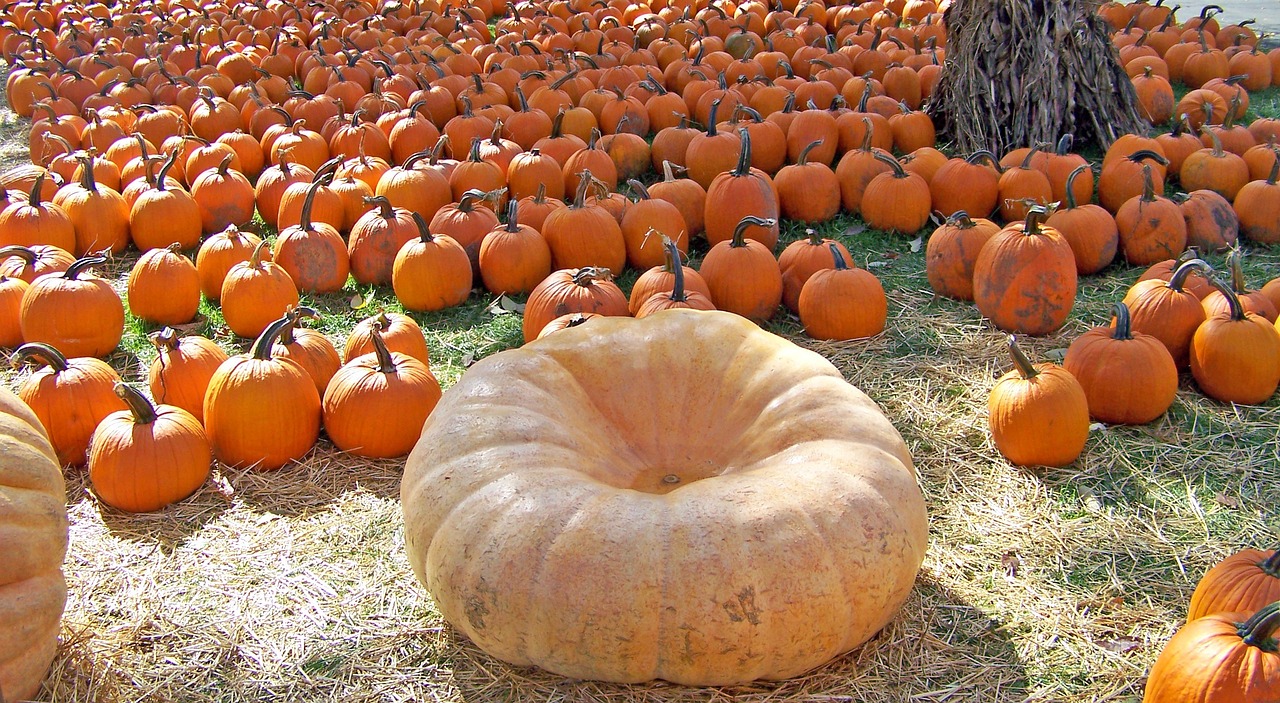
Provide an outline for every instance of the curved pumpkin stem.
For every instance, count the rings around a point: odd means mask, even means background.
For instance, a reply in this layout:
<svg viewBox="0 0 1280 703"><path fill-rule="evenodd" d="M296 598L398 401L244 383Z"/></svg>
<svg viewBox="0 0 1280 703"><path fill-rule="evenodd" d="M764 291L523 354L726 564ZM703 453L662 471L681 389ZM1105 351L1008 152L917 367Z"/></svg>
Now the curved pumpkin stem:
<svg viewBox="0 0 1280 703"><path fill-rule="evenodd" d="M125 402L132 414L135 425L150 425L158 419L155 408L152 404L142 393L122 382L116 382L113 387L114 393Z"/></svg>
<svg viewBox="0 0 1280 703"><path fill-rule="evenodd" d="M429 229L428 224L420 213L415 211L410 213L419 233L419 241L424 244L432 242L434 238Z"/></svg>
<svg viewBox="0 0 1280 703"><path fill-rule="evenodd" d="M1238 625L1237 630L1245 645L1254 647L1273 654L1278 651L1276 634L1280 629L1280 600L1261 609L1245 622Z"/></svg>
<svg viewBox="0 0 1280 703"><path fill-rule="evenodd" d="M795 165L800 166L806 165L809 153L814 149L823 144L824 140L822 139L816 139L805 146L800 153L797 158Z"/></svg>
<svg viewBox="0 0 1280 703"><path fill-rule="evenodd" d="M28 342L18 347L10 357L10 366L16 369L29 360L39 361L53 369L55 374L68 370L68 362L66 358L61 352L51 345L39 342Z"/></svg>
<svg viewBox="0 0 1280 703"><path fill-rule="evenodd" d="M370 336L378 361L379 366L378 371L384 374L392 374L396 372L397 368L395 362L382 337L384 326L382 320L375 320L371 326Z"/></svg>
<svg viewBox="0 0 1280 703"><path fill-rule="evenodd" d="M1185 281L1192 271L1197 271L1207 278L1208 278L1213 271L1212 267L1206 262L1197 258L1193 258L1179 265L1172 274L1168 283L1168 287L1178 292L1182 292L1185 284Z"/></svg>
<svg viewBox="0 0 1280 703"><path fill-rule="evenodd" d="M1051 209L1040 204L1032 207L1028 210L1024 224L1024 235L1028 236L1038 234L1041 226L1051 213Z"/></svg>
<svg viewBox="0 0 1280 703"><path fill-rule="evenodd" d="M1216 277L1210 277L1209 281L1211 285L1224 295L1227 301L1230 312L1230 320L1235 321L1241 321L1246 319L1246 312L1234 290L1221 281Z"/></svg>
<svg viewBox="0 0 1280 703"><path fill-rule="evenodd" d="M750 171L751 157L752 153L750 136L747 128L739 128L739 135L741 140L739 158L736 166L731 175L736 177L740 177L748 175Z"/></svg>
<svg viewBox="0 0 1280 703"><path fill-rule="evenodd" d="M753 215L749 215L742 218L735 227L730 244L731 247L736 248L746 246L745 230L750 226L771 227L775 225L777 221L772 218L763 218Z"/></svg>
<svg viewBox="0 0 1280 703"><path fill-rule="evenodd" d="M850 269L847 263L835 242L828 243L828 246L833 256L834 266L835 270L841 271Z"/></svg>
<svg viewBox="0 0 1280 703"><path fill-rule="evenodd" d="M1081 174L1087 170L1091 170L1091 167L1087 162L1074 169L1068 176L1066 180L1066 205L1068 210L1077 208L1078 204L1074 192L1074 185L1075 181Z"/></svg>
<svg viewBox="0 0 1280 703"><path fill-rule="evenodd" d="M671 271L674 277L673 286L669 299L678 303L687 302L688 297L685 291L685 277L679 249L674 241L667 236L663 234L663 244L668 260L672 261Z"/></svg>
<svg viewBox="0 0 1280 703"><path fill-rule="evenodd" d="M1130 312L1126 304L1122 302L1116 302L1112 308L1112 313L1115 319L1115 323L1113 339L1124 341L1133 339L1131 328L1131 317Z"/></svg>
<svg viewBox="0 0 1280 703"><path fill-rule="evenodd" d="M1039 375L1039 372L1018 345L1014 335L1009 335L1007 342L1011 357L1015 366L1021 375L1025 380L1029 380Z"/></svg>
<svg viewBox="0 0 1280 703"><path fill-rule="evenodd" d="M101 255L90 255L74 261L63 274L62 278L70 280L76 280L80 273L94 266L106 263L108 258Z"/></svg>
<svg viewBox="0 0 1280 703"><path fill-rule="evenodd" d="M1237 247L1229 252L1226 257L1226 262L1230 268L1231 280L1231 288L1239 295L1243 295L1248 292L1243 272L1242 263L1243 252Z"/></svg>
<svg viewBox="0 0 1280 703"><path fill-rule="evenodd" d="M289 318L289 322L281 331L279 338L279 342L283 345L287 346L294 343L294 331L298 323L302 318L319 319L320 315L316 310L310 307L300 306L292 309L286 313L286 317Z"/></svg>
<svg viewBox="0 0 1280 703"><path fill-rule="evenodd" d="M272 359L272 348L280 336L286 326L292 324L291 313L286 313L284 316L267 326L251 346L249 357L258 361L268 361Z"/></svg>
<svg viewBox="0 0 1280 703"><path fill-rule="evenodd" d="M23 261L25 266L30 266L34 264L37 258L36 252L27 247L19 245L9 245L0 248L0 261L13 257L17 257Z"/></svg>
<svg viewBox="0 0 1280 703"><path fill-rule="evenodd" d="M610 269L606 267L593 267L589 266L578 269L571 274L573 284L586 287L591 285L597 281L606 281L611 279L612 273Z"/></svg>

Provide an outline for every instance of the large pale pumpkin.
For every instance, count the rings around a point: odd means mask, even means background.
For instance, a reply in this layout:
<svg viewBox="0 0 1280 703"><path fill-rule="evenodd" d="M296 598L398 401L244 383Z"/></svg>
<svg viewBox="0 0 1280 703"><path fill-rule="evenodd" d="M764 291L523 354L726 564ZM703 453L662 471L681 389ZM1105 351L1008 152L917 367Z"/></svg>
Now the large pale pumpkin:
<svg viewBox="0 0 1280 703"><path fill-rule="evenodd" d="M448 622L490 654L518 665L533 664L565 676L623 682L663 679L696 686L794 677L856 647L886 625L908 596L927 547L925 508L906 446L874 402L850 385L828 361L727 312L668 310L644 319L602 318L487 358L469 369L436 407L408 461L401 489L409 560Z"/></svg>
<svg viewBox="0 0 1280 703"><path fill-rule="evenodd" d="M5 556L0 560L0 691L7 701L34 698L53 658L67 589L61 568L68 542L68 524L62 475L55 454L44 431L34 414L8 390L0 387L0 542Z"/></svg>

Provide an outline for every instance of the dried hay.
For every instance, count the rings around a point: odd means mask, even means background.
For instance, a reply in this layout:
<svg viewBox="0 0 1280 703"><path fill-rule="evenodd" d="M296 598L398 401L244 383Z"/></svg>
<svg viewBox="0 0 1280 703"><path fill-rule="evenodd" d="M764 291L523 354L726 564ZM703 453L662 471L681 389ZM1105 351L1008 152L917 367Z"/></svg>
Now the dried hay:
<svg viewBox="0 0 1280 703"><path fill-rule="evenodd" d="M1001 338L968 308L905 285L894 293L888 332L866 342L816 343L795 335L794 322L779 325L799 342L823 353L883 406L912 448L931 514L931 546L915 592L896 621L863 648L795 680L719 689L684 688L660 682L629 686L577 681L496 661L458 638L440 619L405 559L398 499L399 462L367 462L344 456L323 442L306 460L277 472L223 471L198 495L157 515L129 516L99 505L87 493L82 474L68 477L73 532L67 570L71 587L61 651L47 683L50 701L621 701L820 701L829 702L1138 700L1146 668L1178 623L1195 578L1214 560L1246 543L1275 543L1280 418L1278 407L1225 409L1185 387L1171 417L1147 427L1099 429L1077 469L1041 473L1011 469L988 442L983 405L993 378L1007 368ZM1055 337L1026 341L1033 354L1045 355L1085 328L1079 320Z"/></svg>
<svg viewBox="0 0 1280 703"><path fill-rule="evenodd" d="M950 139L955 150L964 154L985 148L999 155L1012 148L1043 142L1056 143L1063 134L1075 134L1077 149L1090 142L1104 148L1122 134L1140 131L1143 123L1136 109L1136 94L1112 44L1107 25L1096 16L1097 0L955 0L946 14L948 42L944 71L929 109L942 139Z"/></svg>

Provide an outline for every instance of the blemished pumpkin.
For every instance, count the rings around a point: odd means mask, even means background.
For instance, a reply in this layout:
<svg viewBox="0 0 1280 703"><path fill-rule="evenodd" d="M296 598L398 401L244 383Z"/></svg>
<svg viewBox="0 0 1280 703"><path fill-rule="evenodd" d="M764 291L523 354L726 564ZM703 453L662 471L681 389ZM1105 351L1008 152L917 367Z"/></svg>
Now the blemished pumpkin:
<svg viewBox="0 0 1280 703"><path fill-rule="evenodd" d="M286 358L272 358L272 347L285 327L292 321L286 316L267 326L255 341L248 353L231 357L216 370L210 381L204 403L205 427L216 458L225 464L233 466L253 466L265 470L277 469L307 453L318 439L321 420L321 401L312 378L298 363Z"/></svg>
<svg viewBox="0 0 1280 703"><path fill-rule="evenodd" d="M874 336L884 330L887 314L887 301L883 287L875 276L868 271L850 266L837 244L833 242L828 247L834 267L815 272L803 285L797 305L798 313L807 335L816 339L843 341Z"/></svg>
<svg viewBox="0 0 1280 703"><path fill-rule="evenodd" d="M115 412L103 419L94 432L88 452L88 473L95 493L103 503L127 512L152 512L184 499L196 491L208 478L212 461L211 449L203 427L191 413L172 405L154 405L134 388L117 382L114 392L128 404L128 410Z"/></svg>
<svg viewBox="0 0 1280 703"><path fill-rule="evenodd" d="M1097 326L1078 337L1068 348L1062 365L1080 382L1087 398L1090 415L1103 422L1118 424L1146 424L1164 414L1173 403L1178 390L1178 372L1172 356L1160 340L1154 336L1132 332L1129 308L1122 302L1113 306L1114 325Z"/></svg>
<svg viewBox="0 0 1280 703"><path fill-rule="evenodd" d="M0 388L0 466L0 527L0 534L4 534L4 558L0 568L0 691L9 701L34 699L56 653L61 620L67 593L62 567L68 543L68 523L65 486L54 450L36 415L6 388Z"/></svg>
<svg viewBox="0 0 1280 703"><path fill-rule="evenodd" d="M931 287L937 294L959 300L973 300L973 271L979 254L986 242L1000 231L1000 226L984 218L971 218L963 209L955 212L931 234L925 247L926 265L926 275Z"/></svg>
<svg viewBox="0 0 1280 703"><path fill-rule="evenodd" d="M1252 612L1280 599L1280 550L1265 550L1246 548L1223 559L1206 572L1198 583L1189 603L1187 620L1193 620L1217 612Z"/></svg>
<svg viewBox="0 0 1280 703"><path fill-rule="evenodd" d="M1202 701L1216 703L1257 703L1280 700L1280 656L1276 644L1280 629L1280 602L1274 602L1254 612L1216 613L1188 622L1166 644L1150 670L1142 703L1182 703L1188 701Z"/></svg>
<svg viewBox="0 0 1280 703"><path fill-rule="evenodd" d="M594 312L602 315L617 316L631 316L626 296L612 279L609 269L586 267L579 269L564 269L553 272L531 291L527 300L522 321L522 330L525 342L532 341L549 321L564 314L574 312Z"/></svg>
<svg viewBox="0 0 1280 703"><path fill-rule="evenodd" d="M1030 209L1025 222L1009 224L985 243L979 253L973 269L974 299L980 312L1002 330L1033 335L1044 335L1059 329L1065 322L1073 306L1077 285L1076 263L1072 249L1059 232L1042 224L1048 213L1046 209L1038 206Z"/></svg>
<svg viewBox="0 0 1280 703"><path fill-rule="evenodd" d="M333 375L322 401L323 424L328 437L340 450L353 455L372 458L393 458L408 454L420 435L423 424L441 397L440 386L425 363L402 353L389 351L381 336L381 323L374 322L371 338L375 352L357 357L344 365Z"/></svg>
<svg viewBox="0 0 1280 703"><path fill-rule="evenodd" d="M927 516L905 443L873 402L847 383L830 362L737 316L717 311L670 310L642 319L601 318L486 358L470 368L435 408L407 462L401 493L409 562L449 623L493 657L575 678L637 683L659 678L685 685L720 685L797 676L859 645L891 620L909 594L927 543ZM614 382L624 369L629 382Z"/></svg>
<svg viewBox="0 0 1280 703"><path fill-rule="evenodd" d="M1033 364L1017 344L1015 337L1011 335L1008 339L1009 350L1015 367L996 381L988 400L988 421L993 440L999 452L1015 465L1062 467L1074 462L1083 452L1089 433L1089 408L1084 389L1072 374L1060 366L1050 363Z"/></svg>

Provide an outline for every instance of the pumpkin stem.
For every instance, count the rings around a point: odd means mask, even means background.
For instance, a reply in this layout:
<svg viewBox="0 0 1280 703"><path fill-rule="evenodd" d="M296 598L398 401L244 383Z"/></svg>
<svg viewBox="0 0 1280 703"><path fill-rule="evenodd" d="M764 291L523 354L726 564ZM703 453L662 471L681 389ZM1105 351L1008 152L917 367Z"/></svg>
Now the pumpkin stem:
<svg viewBox="0 0 1280 703"><path fill-rule="evenodd" d="M291 325L293 321L290 316L290 312L286 314L266 327L253 344L249 354L250 358L259 361L268 361L272 359L272 348L287 325Z"/></svg>
<svg viewBox="0 0 1280 703"><path fill-rule="evenodd" d="M1231 272L1232 289L1239 295L1243 295L1248 292L1245 281L1241 261L1243 254L1239 247L1231 249L1226 258Z"/></svg>
<svg viewBox="0 0 1280 703"><path fill-rule="evenodd" d="M386 220L392 220L395 216L394 209L386 196L362 196L362 199L366 206L377 206L379 209L379 216Z"/></svg>
<svg viewBox="0 0 1280 703"><path fill-rule="evenodd" d="M589 169L585 169L578 174L580 179L574 200L570 207L580 209L586 206L585 199L588 192L595 178Z"/></svg>
<svg viewBox="0 0 1280 703"><path fill-rule="evenodd" d="M1024 224L1024 235L1034 235L1040 233L1040 227L1051 213L1051 209L1043 205L1035 205L1028 210Z"/></svg>
<svg viewBox="0 0 1280 703"><path fill-rule="evenodd" d="M909 176L898 160L890 155L882 151L872 151L873 158L890 166L892 170L893 178L898 179L903 179Z"/></svg>
<svg viewBox="0 0 1280 703"><path fill-rule="evenodd" d="M24 262L24 268L31 266L35 263L37 257L36 252L27 247L18 245L9 245L0 248L0 262L11 257L16 257Z"/></svg>
<svg viewBox="0 0 1280 703"><path fill-rule="evenodd" d="M847 263L835 242L830 242L828 246L832 254L834 263L834 269L840 271L847 270L849 267Z"/></svg>
<svg viewBox="0 0 1280 703"><path fill-rule="evenodd" d="M107 257L100 255L89 255L77 260L71 264L64 273L62 277L69 280L76 280L83 271L94 266L106 263L108 261Z"/></svg>
<svg viewBox="0 0 1280 703"><path fill-rule="evenodd" d="M802 166L806 164L809 153L814 149L821 145L825 141L822 139L818 139L811 142L804 147L798 156L796 163L797 166Z"/></svg>
<svg viewBox="0 0 1280 703"><path fill-rule="evenodd" d="M611 270L606 267L594 267L588 266L576 270L571 274L572 282L577 285L586 287L592 285L596 281L606 281L610 279L612 275Z"/></svg>
<svg viewBox="0 0 1280 703"><path fill-rule="evenodd" d="M262 266L263 252L268 246L267 241L264 239L259 242L251 253L249 263L249 267L253 269L260 269Z"/></svg>
<svg viewBox="0 0 1280 703"><path fill-rule="evenodd" d="M1209 277L1209 283L1226 297L1230 312L1229 319L1233 321L1241 321L1246 319L1246 312L1234 290L1225 284L1216 277Z"/></svg>
<svg viewBox="0 0 1280 703"><path fill-rule="evenodd" d="M1131 328L1131 317L1130 312L1126 304L1122 302L1116 302L1112 308L1112 313L1115 319L1115 323L1113 339L1122 341L1131 340L1133 339Z"/></svg>
<svg viewBox="0 0 1280 703"><path fill-rule="evenodd" d="M1280 578L1280 549L1275 549L1269 557L1258 564L1258 567L1265 573L1273 577Z"/></svg>
<svg viewBox="0 0 1280 703"><path fill-rule="evenodd" d="M113 387L115 394L125 402L132 414L135 425L151 425L158 419L155 408L142 393L128 385L118 381Z"/></svg>
<svg viewBox="0 0 1280 703"><path fill-rule="evenodd" d="M457 203L456 207L460 212L469 213L473 211L477 202L485 200L489 198L489 194L484 191L477 189L468 189L462 196Z"/></svg>
<svg viewBox="0 0 1280 703"><path fill-rule="evenodd" d="M730 243L731 247L736 248L746 246L745 230L750 226L772 227L776 224L776 220L772 218L763 218L753 215L749 215L742 218L735 227L732 238Z"/></svg>
<svg viewBox="0 0 1280 703"><path fill-rule="evenodd" d="M687 301L688 297L685 291L685 277L679 250L675 242L667 236L663 235L663 245L669 260L673 262L671 270L674 277L673 286L670 298L673 302L682 303Z"/></svg>
<svg viewBox="0 0 1280 703"><path fill-rule="evenodd" d="M17 369L23 363L32 359L41 362L53 369L56 374L68 370L68 362L66 358L61 352L51 345L38 342L28 342L18 347L10 357L10 366Z"/></svg>
<svg viewBox="0 0 1280 703"><path fill-rule="evenodd" d="M1168 283L1168 287L1177 292L1182 292L1184 287L1185 281L1192 271L1197 271L1203 276L1208 277L1213 271L1212 267L1206 262L1197 258L1193 258L1181 264L1174 270Z"/></svg>
<svg viewBox="0 0 1280 703"><path fill-rule="evenodd" d="M384 374L392 374L396 372L397 367L391 354L382 338L382 334L384 330L384 326L381 320L375 320L371 325L371 331L370 336L378 361L379 366L378 371Z"/></svg>
<svg viewBox="0 0 1280 703"><path fill-rule="evenodd" d="M1008 346L1013 363L1021 375L1025 380L1029 380L1039 375L1039 372L1018 345L1014 335L1009 335L1008 340Z"/></svg>
<svg viewBox="0 0 1280 703"><path fill-rule="evenodd" d="M158 350L176 350L178 346L178 342L177 331L170 327L166 326L149 338L152 343Z"/></svg>
<svg viewBox="0 0 1280 703"><path fill-rule="evenodd" d="M279 341L282 345L287 346L295 342L294 332L298 321L303 318L318 319L319 315L315 309L303 306L293 308L285 314L289 319L289 323L282 329L279 337Z"/></svg>
<svg viewBox="0 0 1280 703"><path fill-rule="evenodd" d="M1145 203L1150 203L1155 201L1156 197L1152 170L1150 164L1142 163L1143 175L1143 192L1141 200Z"/></svg>
<svg viewBox="0 0 1280 703"><path fill-rule="evenodd" d="M1085 171L1091 169L1090 165L1086 163L1079 166L1072 171L1068 176L1066 182L1066 199L1067 209L1076 209L1078 204L1074 194L1074 183L1077 177Z"/></svg>
<svg viewBox="0 0 1280 703"><path fill-rule="evenodd" d="M413 211L411 215L419 234L419 241L425 244L433 241L433 236L429 231L428 224L419 212Z"/></svg>
<svg viewBox="0 0 1280 703"><path fill-rule="evenodd" d="M518 222L518 203L517 199L513 198L508 201L506 211L506 217L507 221L505 227L506 232L514 233L519 231ZM540 183L540 188L543 187Z"/></svg>
<svg viewBox="0 0 1280 703"><path fill-rule="evenodd" d="M1280 628L1280 600L1262 608L1245 622L1237 625L1237 632L1241 637L1245 645L1255 647L1265 652L1273 654L1280 650L1276 636Z"/></svg>
<svg viewBox="0 0 1280 703"><path fill-rule="evenodd" d="M750 171L751 157L751 143L749 131L744 127L739 129L739 135L741 140L739 158L732 175L736 177L740 177L748 175Z"/></svg>

